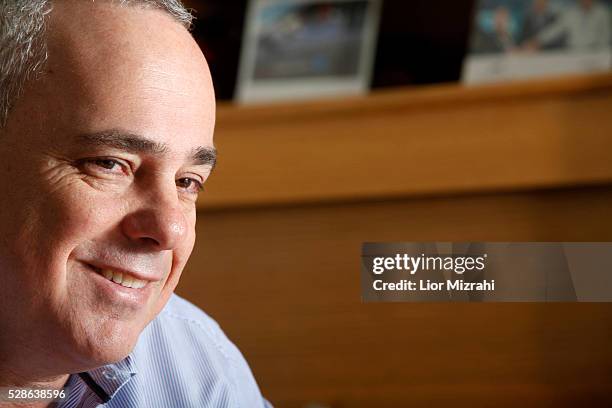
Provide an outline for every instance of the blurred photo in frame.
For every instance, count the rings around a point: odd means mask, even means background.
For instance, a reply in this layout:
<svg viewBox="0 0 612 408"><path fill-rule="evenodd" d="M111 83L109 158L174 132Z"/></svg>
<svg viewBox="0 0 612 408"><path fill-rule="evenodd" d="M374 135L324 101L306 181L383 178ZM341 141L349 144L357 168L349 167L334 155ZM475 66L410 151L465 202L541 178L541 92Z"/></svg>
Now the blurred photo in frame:
<svg viewBox="0 0 612 408"><path fill-rule="evenodd" d="M381 4L380 0L250 0L248 9L242 45L235 99L242 103L304 99L364 93L368 90L371 78Z"/></svg>
<svg viewBox="0 0 612 408"><path fill-rule="evenodd" d="M577 73L599 72L610 70L612 61L612 0L477 0L468 53L463 66L462 78L465 83L478 83Z"/></svg>

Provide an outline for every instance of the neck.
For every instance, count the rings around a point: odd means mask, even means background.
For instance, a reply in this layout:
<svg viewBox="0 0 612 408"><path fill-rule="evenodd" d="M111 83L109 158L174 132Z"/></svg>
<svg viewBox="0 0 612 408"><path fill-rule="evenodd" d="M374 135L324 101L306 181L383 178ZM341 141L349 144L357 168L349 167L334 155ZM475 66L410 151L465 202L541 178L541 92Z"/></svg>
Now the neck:
<svg viewBox="0 0 612 408"><path fill-rule="evenodd" d="M64 386L69 377L69 374L65 374L44 378L39 378L25 379L24 377L15 375L9 372L0 371L0 387L4 388L8 387L25 388L37 388L60 389Z"/></svg>
<svg viewBox="0 0 612 408"><path fill-rule="evenodd" d="M6 402L9 390L26 389L61 390L64 386L69 378L69 374L65 374L46 376L26 375L14 372L10 367L5 366L5 361L0 361L0 396L0 408L14 407L25 408L41 408L51 406L51 401L36 401L28 402L16 400L13 402Z"/></svg>

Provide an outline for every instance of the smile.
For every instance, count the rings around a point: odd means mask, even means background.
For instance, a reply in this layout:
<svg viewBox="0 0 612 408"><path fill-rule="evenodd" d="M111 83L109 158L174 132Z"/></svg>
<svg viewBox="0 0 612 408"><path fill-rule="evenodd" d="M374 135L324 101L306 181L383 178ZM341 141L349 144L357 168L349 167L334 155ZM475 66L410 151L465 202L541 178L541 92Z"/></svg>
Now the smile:
<svg viewBox="0 0 612 408"><path fill-rule="evenodd" d="M138 279L128 274L124 273L114 270L105 268L103 269L94 266L90 264L88 264L89 267L94 270L94 271L108 280L127 288L140 289L144 287L149 281Z"/></svg>

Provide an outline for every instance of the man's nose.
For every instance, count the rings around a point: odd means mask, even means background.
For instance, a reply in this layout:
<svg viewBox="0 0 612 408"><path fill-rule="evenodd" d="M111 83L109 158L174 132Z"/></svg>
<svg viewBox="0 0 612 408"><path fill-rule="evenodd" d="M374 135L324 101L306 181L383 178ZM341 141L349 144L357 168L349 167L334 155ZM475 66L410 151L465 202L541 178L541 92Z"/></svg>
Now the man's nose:
<svg viewBox="0 0 612 408"><path fill-rule="evenodd" d="M130 240L150 246L157 250L171 250L181 243L186 237L188 233L188 226L184 211L178 202L174 202L171 200L157 200L155 201L146 203L144 207L126 216L122 222L122 229L124 233Z"/></svg>

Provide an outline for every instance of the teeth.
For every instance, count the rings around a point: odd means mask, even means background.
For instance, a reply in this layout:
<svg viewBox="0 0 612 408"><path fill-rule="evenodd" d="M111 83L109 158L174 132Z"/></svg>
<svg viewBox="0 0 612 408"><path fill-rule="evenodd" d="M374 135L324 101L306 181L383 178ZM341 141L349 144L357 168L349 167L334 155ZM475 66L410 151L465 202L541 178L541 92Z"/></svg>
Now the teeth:
<svg viewBox="0 0 612 408"><path fill-rule="evenodd" d="M134 279L132 283L132 288L139 289L145 286L147 282L143 280Z"/></svg>
<svg viewBox="0 0 612 408"><path fill-rule="evenodd" d="M123 280L123 274L122 274L118 272L113 272L112 281L116 283L121 284Z"/></svg>
<svg viewBox="0 0 612 408"><path fill-rule="evenodd" d="M146 285L147 281L136 279L128 275L125 275L119 272L106 269L104 269L99 273L107 279L112 281L125 287L140 289Z"/></svg>
<svg viewBox="0 0 612 408"><path fill-rule="evenodd" d="M120 283L124 286L132 288L133 278L129 276L124 276L123 281Z"/></svg>

